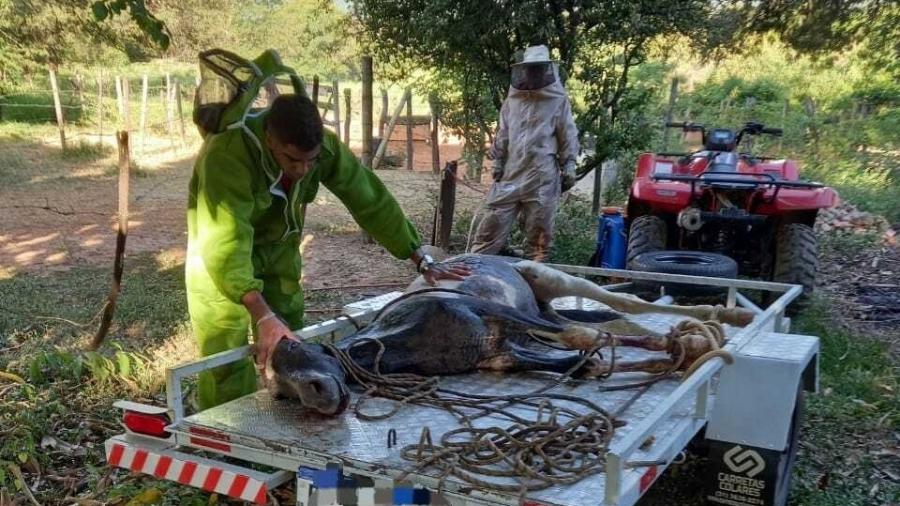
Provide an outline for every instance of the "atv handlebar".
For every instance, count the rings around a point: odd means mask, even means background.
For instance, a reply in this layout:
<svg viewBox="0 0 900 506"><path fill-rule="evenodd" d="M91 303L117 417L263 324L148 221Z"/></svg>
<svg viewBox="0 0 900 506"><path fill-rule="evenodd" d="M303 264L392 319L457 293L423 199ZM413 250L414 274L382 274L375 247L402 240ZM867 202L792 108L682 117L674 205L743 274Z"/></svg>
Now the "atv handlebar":
<svg viewBox="0 0 900 506"><path fill-rule="evenodd" d="M783 129L779 128L762 128L759 133L771 135L778 137L782 136L783 134Z"/></svg>
<svg viewBox="0 0 900 506"><path fill-rule="evenodd" d="M704 131L704 125L696 123L688 122L668 122L664 125L669 128L680 128L686 131Z"/></svg>

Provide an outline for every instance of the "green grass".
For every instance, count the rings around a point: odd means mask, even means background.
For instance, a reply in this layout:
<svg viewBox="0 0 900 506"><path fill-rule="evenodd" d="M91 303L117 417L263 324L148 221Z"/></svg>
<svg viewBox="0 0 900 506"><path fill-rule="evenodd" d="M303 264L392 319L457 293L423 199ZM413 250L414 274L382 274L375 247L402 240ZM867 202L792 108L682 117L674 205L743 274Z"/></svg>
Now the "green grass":
<svg viewBox="0 0 900 506"><path fill-rule="evenodd" d="M141 399L164 406L163 374L165 365L183 361L185 342L190 347L183 279L183 264L145 254L127 258L125 276L112 329L100 353L82 351L82 346L97 328L96 316L104 301L111 281L109 268L76 268L49 276L22 275L0 281L0 300L4 301L0 318L0 369L19 375L27 381L23 386L0 382L0 429L4 436L0 445L0 489L13 490L16 486L8 470L10 464L18 465L26 472L36 469L52 469L56 472L71 472L86 480L89 489L94 489L104 473L103 440L120 431L112 404L118 398ZM103 491L107 500L115 502L115 496L129 497L147 485L133 479L127 479ZM41 448L41 442L49 437L78 446L76 453L50 452ZM183 504L185 489L153 483L154 487L162 487L167 504ZM59 489L45 487L32 490L43 504L60 504ZM198 492L190 491L192 497L206 497Z"/></svg>
<svg viewBox="0 0 900 506"><path fill-rule="evenodd" d="M896 457L882 455L880 451L896 448L897 431L900 427L900 383L897 378L898 364L891 362L884 343L863 335L856 334L835 324L829 316L827 303L820 301L795 321L794 332L815 335L821 339L821 394L808 398L802 441L801 455L795 474L793 497L794 504L831 506L846 505L894 504L900 501L900 484L887 478L882 470L898 469Z"/></svg>
<svg viewBox="0 0 900 506"><path fill-rule="evenodd" d="M0 122L47 123L56 123L56 118L54 100L51 92L35 92L23 91L10 93L0 96ZM78 97L75 93L62 93L60 99L64 119L68 122L76 122L81 120L82 116L86 112L79 102Z"/></svg>
<svg viewBox="0 0 900 506"><path fill-rule="evenodd" d="M80 139L76 142L68 144L66 150L61 152L62 157L69 161L78 162L87 162L94 161L105 158L113 154L114 150L111 146L83 139Z"/></svg>

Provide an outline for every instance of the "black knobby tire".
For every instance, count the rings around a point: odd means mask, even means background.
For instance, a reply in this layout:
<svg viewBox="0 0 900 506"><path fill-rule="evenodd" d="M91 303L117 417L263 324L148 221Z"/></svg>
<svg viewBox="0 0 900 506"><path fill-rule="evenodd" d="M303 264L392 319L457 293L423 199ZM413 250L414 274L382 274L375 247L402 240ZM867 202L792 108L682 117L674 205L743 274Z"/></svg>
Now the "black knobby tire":
<svg viewBox="0 0 900 506"><path fill-rule="evenodd" d="M637 256L646 252L662 250L666 247L667 230L665 221L660 217L649 215L645 215L637 218L631 223L627 249L627 260L626 265L631 269L632 260Z"/></svg>
<svg viewBox="0 0 900 506"><path fill-rule="evenodd" d="M738 268L737 263L729 257L714 253L695 251L677 251L655 251L644 253L635 257L630 266L632 270L720 278L737 278ZM720 287L682 284L676 283L658 283L642 281L636 285L642 288L657 290L659 286L665 287L668 295L703 295L720 293L726 289Z"/></svg>
<svg viewBox="0 0 900 506"><path fill-rule="evenodd" d="M775 505L786 505L788 501L791 485L793 468L796 462L799 449L799 442L805 408L805 393L802 379L798 388L786 449L780 455L778 463L778 480L775 485Z"/></svg>
<svg viewBox="0 0 900 506"><path fill-rule="evenodd" d="M775 259L772 279L777 282L797 284L803 286L803 292L790 306L787 311L788 316L795 315L809 304L810 297L814 289L818 267L817 242L813 228L804 224L795 223L779 226L776 237L776 244Z"/></svg>

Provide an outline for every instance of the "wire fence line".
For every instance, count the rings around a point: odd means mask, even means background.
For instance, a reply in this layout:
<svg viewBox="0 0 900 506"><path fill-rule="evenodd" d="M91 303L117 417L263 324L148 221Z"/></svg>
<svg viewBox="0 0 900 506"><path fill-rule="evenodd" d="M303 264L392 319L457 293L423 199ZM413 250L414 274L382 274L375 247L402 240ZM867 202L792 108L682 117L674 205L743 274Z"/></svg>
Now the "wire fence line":
<svg viewBox="0 0 900 506"><path fill-rule="evenodd" d="M65 152L68 142L95 139L97 144L115 145L116 131L128 131L131 155L140 168L142 157L171 149L173 153L196 143L200 137L191 119L197 79L179 75L128 77L115 76L104 72L95 78L60 79L50 70L51 88L36 87L10 90L0 95L0 121L56 122L60 134L58 140L46 136L40 140L41 144L60 146ZM401 99L391 101L386 90L382 92L382 101L373 105L374 129L380 131L375 143L384 142L384 150L396 168L377 172L413 213L429 223L439 204L441 178L433 158L414 149L413 142L431 144L433 155L440 144L437 117L413 116L413 98L408 88ZM354 95L353 90L362 87L360 83L341 84L333 80L331 86L321 82L317 103L327 126L349 143L352 131L356 140L362 138L362 120L361 91ZM462 170L457 178L461 182L456 197L460 210L478 207L486 191L479 182L466 180ZM136 195L136 202L155 195L161 182L155 182ZM398 127L393 133L385 127L389 120ZM406 141L406 160L398 143ZM418 165L412 164L412 152L416 153ZM393 154L386 152L389 143Z"/></svg>

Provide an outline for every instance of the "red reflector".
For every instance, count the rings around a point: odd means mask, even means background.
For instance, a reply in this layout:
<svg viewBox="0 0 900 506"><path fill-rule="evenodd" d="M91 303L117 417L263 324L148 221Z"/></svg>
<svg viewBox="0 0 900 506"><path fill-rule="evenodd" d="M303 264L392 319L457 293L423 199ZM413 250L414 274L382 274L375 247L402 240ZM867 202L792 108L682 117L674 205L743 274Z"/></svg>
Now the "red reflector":
<svg viewBox="0 0 900 506"><path fill-rule="evenodd" d="M133 432L146 435L163 438L168 438L171 434L166 431L165 427L170 423L167 415L163 414L158 415L142 413L131 411L125 411L123 421L126 427Z"/></svg>
<svg viewBox="0 0 900 506"><path fill-rule="evenodd" d="M533 501L527 501L527 500L522 503L522 506L547 506L543 503L541 503Z"/></svg>
<svg viewBox="0 0 900 506"><path fill-rule="evenodd" d="M648 488L652 485L657 476L658 471L657 466L652 466L643 474L640 480L639 486L640 494L645 493Z"/></svg>

